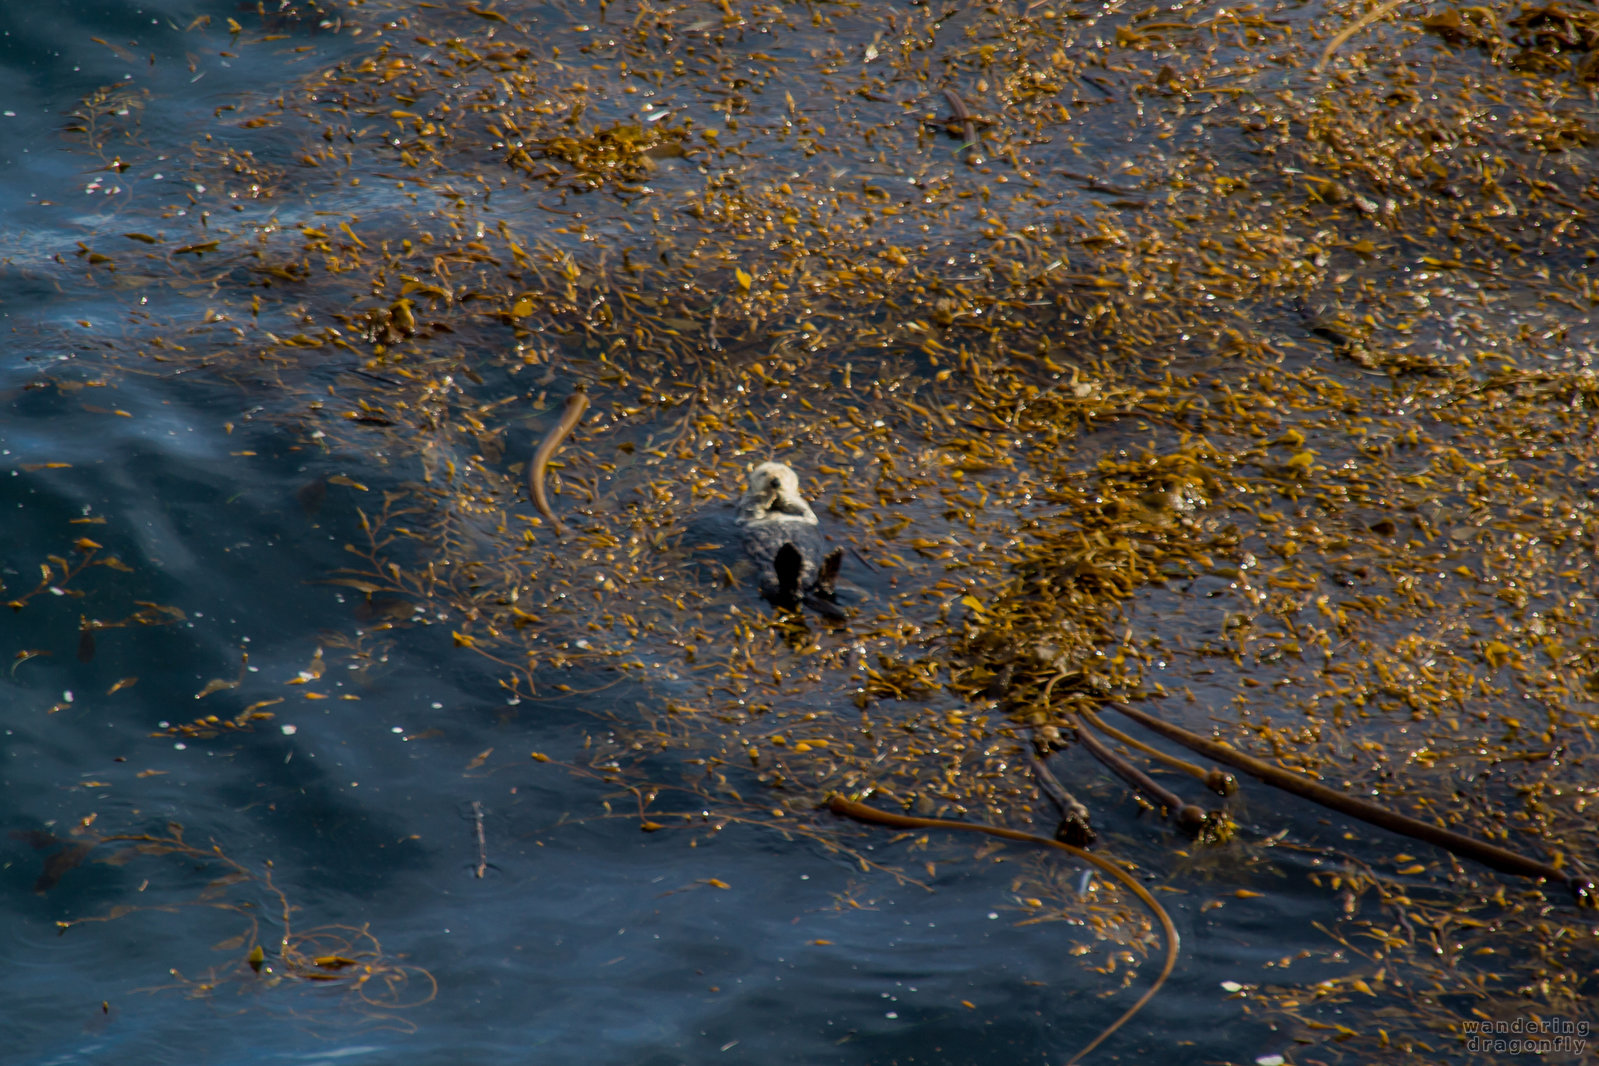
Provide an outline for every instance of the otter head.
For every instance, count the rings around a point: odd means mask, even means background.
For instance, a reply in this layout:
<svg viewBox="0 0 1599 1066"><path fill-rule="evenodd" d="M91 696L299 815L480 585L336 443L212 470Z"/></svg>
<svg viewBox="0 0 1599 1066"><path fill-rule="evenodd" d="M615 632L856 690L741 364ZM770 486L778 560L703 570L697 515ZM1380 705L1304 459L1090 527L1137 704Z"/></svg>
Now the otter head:
<svg viewBox="0 0 1599 1066"><path fill-rule="evenodd" d="M769 461L758 465L749 472L747 480L748 490L747 495L776 496L799 496L799 486L797 474L792 468L780 463Z"/></svg>
<svg viewBox="0 0 1599 1066"><path fill-rule="evenodd" d="M798 476L793 469L782 463L768 461L755 466L747 475L747 487L739 503L740 520L746 522L764 519L772 515L786 515L815 523L814 512L800 494Z"/></svg>

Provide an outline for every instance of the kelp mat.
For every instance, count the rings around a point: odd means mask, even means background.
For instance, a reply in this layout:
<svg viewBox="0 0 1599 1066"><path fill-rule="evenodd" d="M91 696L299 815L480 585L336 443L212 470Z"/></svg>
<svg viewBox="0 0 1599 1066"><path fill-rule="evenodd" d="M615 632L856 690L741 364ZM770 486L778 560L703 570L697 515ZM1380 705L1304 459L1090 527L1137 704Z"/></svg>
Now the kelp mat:
<svg viewBox="0 0 1599 1066"><path fill-rule="evenodd" d="M731 822L757 822L864 861L866 830L818 810L831 791L908 813L1050 829L1024 750L1037 737L1071 740L1066 715L1115 697L1343 790L1555 862L1592 861L1599 653L1596 635L1596 130L1599 18L1583 4L1084 2L391 4L353 1L195 24L197 47L281 52L284 81L221 106L186 148L150 143L140 117L159 104L123 87L87 99L65 137L104 160L108 186L130 167L174 171L153 232L98 232L51 270L128 311L69 338L100 353L102 374L200 378L249 398L246 432L270 426L332 471L283 504L345 514L361 531L332 580L346 605L329 661L414 630L497 685L511 715L538 715L548 697L593 689L590 747L566 769L614 784L612 814L689 839ZM1494 1061L1466 1048L1467 1024L1511 1016L1584 1017L1596 962L1594 921L1562 896L1341 819L1292 815L1258 782L1228 801L1232 839L1204 845L1171 832L1083 758L1061 757L1066 784L1117 820L1099 847L1167 885L1175 912L1247 907L1285 848L1311 852L1311 878L1342 910L1323 931L1341 976L1300 983L1288 957L1218 995L1293 1032L1306 1062ZM772 457L793 465L845 558L848 622L774 612L759 600L727 519L747 466ZM1154 939L1148 918L1106 884L1088 906L1046 855L1012 886L1021 920L1068 920L1108 984L1133 986ZM528 459L579 385L593 407L548 471L560 537L528 501ZM974 846L912 837L889 872L924 883ZM355 43L341 63L304 70L294 50L329 32ZM141 294L180 296L185 313L157 323L136 317Z"/></svg>

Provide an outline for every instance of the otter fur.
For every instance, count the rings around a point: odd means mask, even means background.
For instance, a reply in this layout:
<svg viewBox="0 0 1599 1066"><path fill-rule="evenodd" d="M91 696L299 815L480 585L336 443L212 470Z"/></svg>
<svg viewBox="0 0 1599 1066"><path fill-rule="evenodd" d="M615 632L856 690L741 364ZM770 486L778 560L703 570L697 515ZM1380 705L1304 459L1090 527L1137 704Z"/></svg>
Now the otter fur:
<svg viewBox="0 0 1599 1066"><path fill-rule="evenodd" d="M814 511L800 494L797 473L783 463L765 462L755 467L748 475L746 489L739 501L736 522L741 527L745 550L760 568L761 593L779 607L795 608L803 602L828 617L842 617L843 613L835 602L835 585L843 550L826 551Z"/></svg>

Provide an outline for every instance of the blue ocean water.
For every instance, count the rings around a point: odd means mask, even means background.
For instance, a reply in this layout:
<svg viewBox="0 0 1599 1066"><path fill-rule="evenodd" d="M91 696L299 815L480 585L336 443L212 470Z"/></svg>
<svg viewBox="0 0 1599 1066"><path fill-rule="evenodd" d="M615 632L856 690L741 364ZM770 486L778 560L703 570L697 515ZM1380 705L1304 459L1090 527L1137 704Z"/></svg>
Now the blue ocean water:
<svg viewBox="0 0 1599 1066"><path fill-rule="evenodd" d="M210 204L186 161L225 107L260 102L275 86L364 49L331 9L282 7L276 48L235 49L227 23L260 17L252 4L58 3L0 8L0 581L16 606L0 616L5 698L0 707L0 823L0 1057L7 1063L450 1063L494 1060L548 1064L1052 1063L1065 1060L1130 1003L1155 967L1114 993L1126 964L1096 975L1071 950L1084 939L1060 923L1025 924L1015 880L1043 863L1022 851L922 853L914 840L850 831L859 853L914 873L939 858L925 885L897 880L805 837L694 812L692 795L662 803L691 817L643 834L627 791L601 776L568 773L617 716L660 693L577 670L568 679L576 694L512 703L485 662L457 654L449 625L425 618L350 648L359 597L330 581L362 529L344 482L380 491L411 475L384 449L318 451L286 416L270 372L161 359L175 324L206 324L214 292L246 282L227 276L154 287L103 268L152 247L138 237L188 231ZM1184 952L1173 982L1095 1061L1242 1062L1285 1051L1289 1039L1230 1002L1221 985L1326 941L1309 924L1337 906L1302 888L1314 856L1294 852L1216 887L1196 878L1170 897ZM240 217L305 221L315 206L356 205L403 234L408 200L368 186L278 208L241 205ZM1060 760L1108 810L1101 829L1109 842L1155 833L1092 762L1077 754ZM1274 891L1246 908L1201 911L1196 900L1240 887ZM1257 801L1285 824L1314 825L1318 810L1277 798ZM286 974L285 948L326 971L327 981ZM291 166L296 146L260 141L262 164ZM1074 870L1060 876L1092 903L1095 883ZM1308 961L1293 976L1307 984L1335 971ZM254 708L273 716L226 728Z"/></svg>

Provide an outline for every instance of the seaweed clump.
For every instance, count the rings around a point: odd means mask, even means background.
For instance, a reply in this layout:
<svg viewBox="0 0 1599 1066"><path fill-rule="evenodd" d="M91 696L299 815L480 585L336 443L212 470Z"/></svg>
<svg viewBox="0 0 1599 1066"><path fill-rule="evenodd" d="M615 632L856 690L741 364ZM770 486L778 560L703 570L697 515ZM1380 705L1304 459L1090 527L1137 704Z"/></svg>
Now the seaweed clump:
<svg viewBox="0 0 1599 1066"><path fill-rule="evenodd" d="M136 251L84 247L89 286L143 282L206 295L216 312L122 346L128 368L179 363L261 397L251 428L288 434L304 454L364 465L321 505L360 515L348 567L328 576L347 597L351 658L372 639L440 640L489 666L514 714L625 678L650 697L636 709L593 709L607 735L583 768L635 796L642 827L702 825L658 813L661 795L834 841L815 809L832 792L910 817L1008 824L1052 821L1029 758L1082 736L1113 698L1275 766L1567 870L1599 844L1591 813L1599 644L1594 637L1595 326L1591 18L1565 5L1446 8L1415 20L1396 5L1328 3L1282 12L1032 3L1021 10L729 4L712 13L609 3L593 21L502 8L374 16L371 50L230 111L232 149L198 148L191 169L211 215ZM1461 1032L1474 996L1575 1014L1595 955L1592 931L1537 891L1396 838L1257 817L1229 796L1200 844L1137 820L1155 809L1194 821L1190 799L1131 798L1083 760L1072 792L1140 869L1228 886L1296 875L1328 897L1326 960L1351 969L1305 985L1280 972L1242 991L1246 1009L1286 1020L1329 1061L1430 1061L1441 1035ZM773 457L807 473L806 497L823 501L865 605L841 628L765 611L698 520L727 503L749 465ZM593 407L544 477L570 534L558 541L524 498L529 455L579 383ZM1064 919L1081 903L1041 865L1013 885L1024 920ZM1121 899L1096 932L1146 950L1154 927ZM87 123L76 136L130 158L137 135ZM1097 744L1129 766L1147 755L1107 730Z"/></svg>

